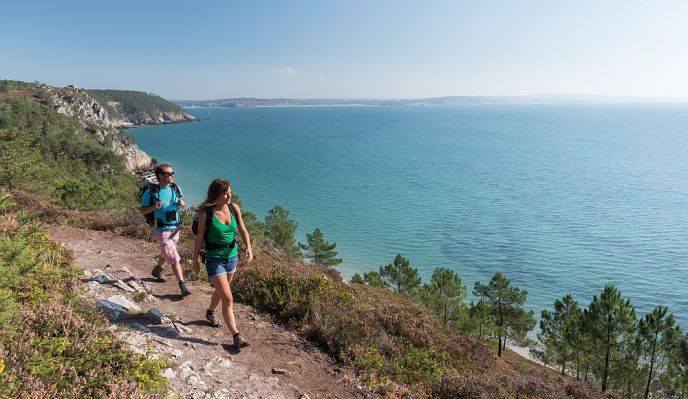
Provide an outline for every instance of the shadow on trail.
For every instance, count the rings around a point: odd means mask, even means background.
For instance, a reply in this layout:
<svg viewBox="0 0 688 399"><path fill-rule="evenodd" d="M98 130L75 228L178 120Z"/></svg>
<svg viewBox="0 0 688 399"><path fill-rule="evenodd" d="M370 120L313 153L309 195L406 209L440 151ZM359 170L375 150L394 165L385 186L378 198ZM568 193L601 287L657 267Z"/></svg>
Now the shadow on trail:
<svg viewBox="0 0 688 399"><path fill-rule="evenodd" d="M223 327L221 326L214 326L209 322L206 320L202 320L198 319L200 320L194 320L183 322L180 323L186 326L199 326L216 328Z"/></svg>
<svg viewBox="0 0 688 399"><path fill-rule="evenodd" d="M242 351L234 345L232 344L223 343L221 345L224 350L233 355L239 354Z"/></svg>
<svg viewBox="0 0 688 399"><path fill-rule="evenodd" d="M162 300L166 300L174 302L181 301L184 297L180 294L152 294L154 297Z"/></svg>

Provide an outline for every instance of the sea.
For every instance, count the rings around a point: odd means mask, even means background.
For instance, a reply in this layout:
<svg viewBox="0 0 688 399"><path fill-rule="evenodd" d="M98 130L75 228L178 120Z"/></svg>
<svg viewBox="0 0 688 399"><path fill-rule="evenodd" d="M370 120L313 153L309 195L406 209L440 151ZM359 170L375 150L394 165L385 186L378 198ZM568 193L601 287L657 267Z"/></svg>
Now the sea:
<svg viewBox="0 0 688 399"><path fill-rule="evenodd" d="M684 328L688 327L688 104L476 104L464 105L231 108L187 108L200 122L128 129L142 149L160 161L174 164L175 178L191 204L203 201L209 182L216 177L228 178L245 208L254 211L261 220L274 205L282 205L297 224L297 241L306 242L306 234L320 227L327 241L334 242L342 263L338 268L346 278L391 263L398 253L407 258L427 283L436 267L448 267L459 274L470 295L476 281L487 283L496 272L502 272L513 285L528 291L526 307L539 315L543 309L552 309L554 301L570 292L583 308L608 284L614 284L635 305L639 318L658 305L666 305Z"/></svg>

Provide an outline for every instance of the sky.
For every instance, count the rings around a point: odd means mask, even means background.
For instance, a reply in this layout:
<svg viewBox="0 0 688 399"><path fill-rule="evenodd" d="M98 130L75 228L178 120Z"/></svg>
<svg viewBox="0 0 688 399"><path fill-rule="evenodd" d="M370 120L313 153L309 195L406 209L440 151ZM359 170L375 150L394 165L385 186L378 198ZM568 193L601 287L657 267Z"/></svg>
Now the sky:
<svg viewBox="0 0 688 399"><path fill-rule="evenodd" d="M664 99L688 99L688 1L584 0L443 1L439 0L245 1L184 1L168 0L68 1L0 0L0 79L38 81L57 86L71 84L85 88L142 90L173 100L215 99L235 97L287 98L417 98L451 96L567 94L631 96Z"/></svg>

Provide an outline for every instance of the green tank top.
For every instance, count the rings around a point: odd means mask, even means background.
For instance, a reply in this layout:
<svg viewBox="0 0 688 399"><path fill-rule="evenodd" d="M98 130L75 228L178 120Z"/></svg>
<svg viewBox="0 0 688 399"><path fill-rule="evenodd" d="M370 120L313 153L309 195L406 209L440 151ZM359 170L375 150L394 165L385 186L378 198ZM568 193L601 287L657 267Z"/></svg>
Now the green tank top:
<svg viewBox="0 0 688 399"><path fill-rule="evenodd" d="M235 234L237 230L237 222L230 211L231 224L226 225L221 222L213 212L212 219L209 228L207 239L209 242L221 244L222 243L231 243L235 238ZM228 259L237 255L238 251L236 244L232 249L224 248L219 248L208 251L205 257L219 259Z"/></svg>

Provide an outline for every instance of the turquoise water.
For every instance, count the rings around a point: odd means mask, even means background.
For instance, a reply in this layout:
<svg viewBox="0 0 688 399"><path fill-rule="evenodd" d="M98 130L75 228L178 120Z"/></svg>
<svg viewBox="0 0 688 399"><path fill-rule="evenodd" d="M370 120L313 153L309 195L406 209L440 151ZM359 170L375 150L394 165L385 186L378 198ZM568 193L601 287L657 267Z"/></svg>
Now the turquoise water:
<svg viewBox="0 0 688 399"><path fill-rule="evenodd" d="M228 177L245 205L261 218L277 203L285 207L299 224L297 239L305 243L305 234L320 226L327 240L336 242L345 276L387 265L398 252L410 259L427 282L435 267L448 266L459 273L470 292L476 279L486 283L497 270L503 272L516 285L529 291L527 306L537 312L551 307L554 300L569 292L585 307L607 282L616 284L642 314L659 304L667 305L685 327L688 322L688 106L654 105L477 105L469 106L264 108L244 109L194 109L189 112L205 120L196 123L142 127L131 130L141 148L160 160L174 163L177 181L193 203L201 201L212 177Z"/></svg>

